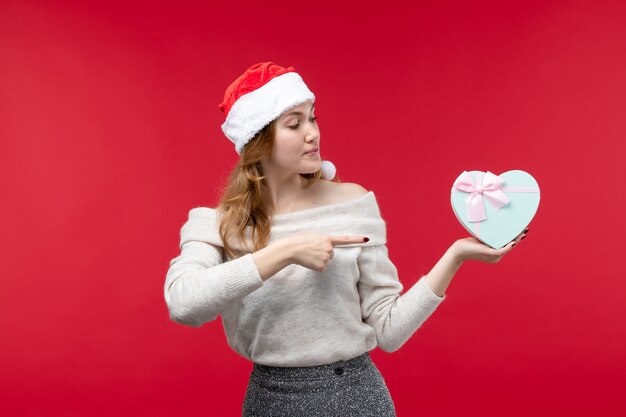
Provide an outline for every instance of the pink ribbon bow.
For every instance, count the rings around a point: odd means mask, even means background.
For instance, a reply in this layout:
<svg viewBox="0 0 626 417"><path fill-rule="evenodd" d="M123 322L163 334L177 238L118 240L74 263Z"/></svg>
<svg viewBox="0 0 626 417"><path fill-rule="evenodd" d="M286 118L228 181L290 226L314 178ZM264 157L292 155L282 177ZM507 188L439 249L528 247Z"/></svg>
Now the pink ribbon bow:
<svg viewBox="0 0 626 417"><path fill-rule="evenodd" d="M481 185L476 185L471 175L465 170L455 181L453 187L460 191L471 193L466 200L467 222L479 222L486 219L485 207L484 206L483 195L497 211L509 203L509 199L503 191L502 184L505 180L488 171L484 176Z"/></svg>

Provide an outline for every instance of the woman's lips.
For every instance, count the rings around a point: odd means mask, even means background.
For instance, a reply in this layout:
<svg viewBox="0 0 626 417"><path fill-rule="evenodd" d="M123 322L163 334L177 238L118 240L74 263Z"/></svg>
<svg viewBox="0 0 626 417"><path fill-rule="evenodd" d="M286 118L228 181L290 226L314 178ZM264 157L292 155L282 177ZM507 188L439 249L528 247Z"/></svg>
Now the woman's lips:
<svg viewBox="0 0 626 417"><path fill-rule="evenodd" d="M305 155L313 155L317 153L319 149L320 148L316 148L316 149L309 152L306 152Z"/></svg>

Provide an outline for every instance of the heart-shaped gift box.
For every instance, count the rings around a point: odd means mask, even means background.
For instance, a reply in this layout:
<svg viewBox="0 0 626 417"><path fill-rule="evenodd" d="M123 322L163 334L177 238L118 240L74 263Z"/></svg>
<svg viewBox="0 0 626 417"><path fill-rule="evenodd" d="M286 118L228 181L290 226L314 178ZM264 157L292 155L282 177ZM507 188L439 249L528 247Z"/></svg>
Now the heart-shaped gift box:
<svg viewBox="0 0 626 417"><path fill-rule="evenodd" d="M451 199L452 207L456 216L463 226L475 237L482 242L495 249L503 247L524 231L537 212L540 199L540 190L537 182L530 174L520 170L511 170L497 176L491 172L473 171L464 171L454 182L451 192Z"/></svg>

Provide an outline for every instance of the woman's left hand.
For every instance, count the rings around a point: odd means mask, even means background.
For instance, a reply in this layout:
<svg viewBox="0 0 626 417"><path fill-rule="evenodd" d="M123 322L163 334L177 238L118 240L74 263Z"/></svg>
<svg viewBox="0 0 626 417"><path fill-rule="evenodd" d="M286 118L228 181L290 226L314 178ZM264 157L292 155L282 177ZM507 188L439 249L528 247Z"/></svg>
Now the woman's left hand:
<svg viewBox="0 0 626 417"><path fill-rule="evenodd" d="M489 263L495 263L499 262L501 258L512 250L515 245L525 237L529 229L526 229L512 241L505 246L497 250L492 248L473 237L471 237L460 239L454 242L451 248L453 254L458 261L463 262L467 260L476 260Z"/></svg>

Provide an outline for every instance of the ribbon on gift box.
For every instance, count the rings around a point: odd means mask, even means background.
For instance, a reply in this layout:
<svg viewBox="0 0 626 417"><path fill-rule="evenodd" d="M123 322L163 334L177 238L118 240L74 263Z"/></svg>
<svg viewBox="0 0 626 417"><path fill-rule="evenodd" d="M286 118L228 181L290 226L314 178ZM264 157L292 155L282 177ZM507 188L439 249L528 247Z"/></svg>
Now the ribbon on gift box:
<svg viewBox="0 0 626 417"><path fill-rule="evenodd" d="M509 203L510 199L506 196L505 192L539 192L538 187L502 186L504 180L500 177L488 171L479 181L481 185L477 185L469 172L465 171L455 180L452 188L452 192L465 192L470 194L466 200L466 213L468 222L480 222L486 219L484 200L485 198L497 211Z"/></svg>

